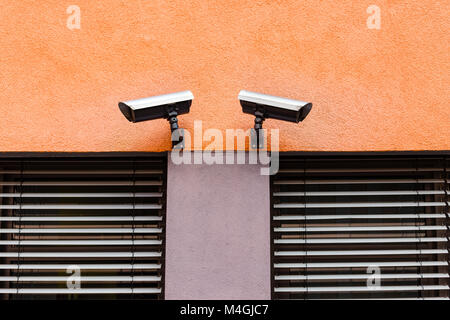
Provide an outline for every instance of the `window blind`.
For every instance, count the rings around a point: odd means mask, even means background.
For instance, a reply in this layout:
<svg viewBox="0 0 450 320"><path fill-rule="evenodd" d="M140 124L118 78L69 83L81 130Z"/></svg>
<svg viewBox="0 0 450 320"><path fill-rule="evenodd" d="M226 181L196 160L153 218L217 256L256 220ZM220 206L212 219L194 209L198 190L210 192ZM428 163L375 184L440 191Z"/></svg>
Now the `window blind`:
<svg viewBox="0 0 450 320"><path fill-rule="evenodd" d="M164 293L164 258L166 159L157 157L145 158L40 158L12 160L0 159L0 299L161 299Z"/></svg>
<svg viewBox="0 0 450 320"><path fill-rule="evenodd" d="M315 157L285 156L280 159L280 171L271 179L272 233L272 298L277 299L449 299L449 182L450 160L445 157L372 156L362 157Z"/></svg>

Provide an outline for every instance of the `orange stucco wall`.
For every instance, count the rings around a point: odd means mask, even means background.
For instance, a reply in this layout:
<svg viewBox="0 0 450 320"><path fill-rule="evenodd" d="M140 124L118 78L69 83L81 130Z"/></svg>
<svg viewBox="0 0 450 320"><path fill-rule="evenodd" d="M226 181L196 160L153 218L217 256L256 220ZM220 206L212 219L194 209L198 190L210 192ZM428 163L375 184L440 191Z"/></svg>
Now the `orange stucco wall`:
<svg viewBox="0 0 450 320"><path fill-rule="evenodd" d="M311 101L315 105L307 119L299 125L271 120L265 121L265 128L280 128L280 144L282 150L356 151L361 150L437 150L450 149L449 64L449 1L400 0L318 1L283 0L260 1L255 0L211 1L110 0L106 1L74 0L19 1L3 0L0 9L0 151L161 151L170 149L169 128L165 120L136 124L128 123L116 107L118 101L189 89L196 95L190 114L180 117L180 124L187 129L193 129L193 120L203 120L203 128L250 128L253 124L253 117L242 114L236 95L243 89ZM66 26L68 5L78 5L81 10L81 30L69 30ZM381 8L381 30L367 29L367 7L373 3Z"/></svg>

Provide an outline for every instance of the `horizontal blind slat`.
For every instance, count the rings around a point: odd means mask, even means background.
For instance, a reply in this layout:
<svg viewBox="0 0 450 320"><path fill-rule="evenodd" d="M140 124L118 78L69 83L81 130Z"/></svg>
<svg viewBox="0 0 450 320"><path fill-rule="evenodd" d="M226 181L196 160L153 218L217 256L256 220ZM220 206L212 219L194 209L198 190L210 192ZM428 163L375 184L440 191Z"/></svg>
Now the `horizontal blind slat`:
<svg viewBox="0 0 450 320"><path fill-rule="evenodd" d="M388 196L409 195L413 196L420 195L433 195L446 194L446 190L416 190L418 191L406 190L401 191L395 190L391 190L385 191L379 190L381 191L332 191L312 192L314 191L306 192L274 192L272 196L283 197L294 196L298 197L309 196L317 197L332 196L365 196L384 195Z"/></svg>
<svg viewBox="0 0 450 320"><path fill-rule="evenodd" d="M364 179L359 179L326 180L282 180L274 181L274 185L302 185L325 184L418 184L431 183L429 184L438 183L445 183L445 179Z"/></svg>
<svg viewBox="0 0 450 320"><path fill-rule="evenodd" d="M160 269L162 265L158 264L142 264L138 263L134 264L112 264L77 264L76 266L82 270L116 270L149 269ZM19 265L17 264L0 264L0 269L5 270L17 269L20 270L66 270L75 267L71 264L47 264L43 263L39 264L29 264L23 263Z"/></svg>
<svg viewBox="0 0 450 320"><path fill-rule="evenodd" d="M24 228L20 229L0 229L0 233L16 233L25 234L29 233L33 234L48 233L78 233L83 234L90 233L88 234L111 233L123 234L134 233L161 233L163 229L159 228Z"/></svg>
<svg viewBox="0 0 450 320"><path fill-rule="evenodd" d="M117 246L150 245L161 245L163 240L118 240L112 239L110 240L19 240L0 240L0 245L12 245L16 246L20 244L20 245L25 246Z"/></svg>
<svg viewBox="0 0 450 320"><path fill-rule="evenodd" d="M329 274L311 275L276 275L274 280L285 281L290 281L313 280L357 280L362 279L364 280L373 278L373 274ZM449 273L426 273L416 274L398 273L396 274L379 274L380 279L410 279L433 278L449 278Z"/></svg>
<svg viewBox="0 0 450 320"><path fill-rule="evenodd" d="M135 193L131 192L126 192L104 193L95 192L91 193L58 193L0 193L0 198L14 198L18 197L25 198L122 198L131 198L135 197L139 198L146 197L154 197L158 198L163 196L163 194L158 192L146 192L148 193L140 192Z"/></svg>
<svg viewBox="0 0 450 320"><path fill-rule="evenodd" d="M369 202L365 203L361 202L343 203L288 203L274 204L274 208L280 209L299 208L358 208L381 207L442 207L447 206L447 202L433 202L428 202Z"/></svg>
<svg viewBox="0 0 450 320"><path fill-rule="evenodd" d="M49 288L31 289L27 288L21 289L0 289L0 293L19 294L119 294L148 293L152 293L154 294L161 293L161 288L92 288L84 289L86 288L74 289Z"/></svg>
<svg viewBox="0 0 450 320"><path fill-rule="evenodd" d="M23 216L21 217L0 217L0 221L19 221L23 222L36 221L114 221L112 222L121 221L161 221L163 220L162 216L100 216Z"/></svg>
<svg viewBox="0 0 450 320"><path fill-rule="evenodd" d="M313 168L297 169L293 168L289 169L280 169L278 172L282 174L285 173L301 173L299 174L308 173L368 173L377 172L375 173L384 172L421 172L426 171L424 172L435 171L440 172L445 169L442 167L415 168L409 167L411 168L375 168L370 168Z"/></svg>
<svg viewBox="0 0 450 320"><path fill-rule="evenodd" d="M74 204L61 205L47 204L21 204L16 205L0 205L0 209L27 210L63 210L61 209L70 210L130 210L137 209L139 210L144 209L148 209L157 210L162 209L162 205L158 204L137 204L133 206L133 204L92 204L88 205Z"/></svg>
<svg viewBox="0 0 450 320"><path fill-rule="evenodd" d="M130 282L134 281L141 282L154 282L161 281L161 276L80 276L79 279L82 282L109 282L113 281L126 282ZM22 276L18 277L14 276L0 276L0 282L12 281L25 282L65 282L68 280L73 280L72 276Z"/></svg>
<svg viewBox="0 0 450 320"><path fill-rule="evenodd" d="M161 181L138 181L134 182L132 181L121 181L116 181L26 181L22 182L18 181L0 181L0 185L7 186L160 186L164 183Z"/></svg>
<svg viewBox="0 0 450 320"><path fill-rule="evenodd" d="M283 221L284 220L328 220L351 219L421 219L442 218L446 218L446 215L442 213L443 214L351 214L343 215L339 214L333 215L294 215L274 216L273 220Z"/></svg>
<svg viewBox="0 0 450 320"><path fill-rule="evenodd" d="M447 226L375 226L357 226L353 227L292 227L286 227L274 228L274 232L345 232L370 231L374 232L385 231L412 231L435 230L447 230Z"/></svg>
<svg viewBox="0 0 450 320"><path fill-rule="evenodd" d="M347 268L370 267L376 266L379 267L412 267L435 266L448 266L448 261L407 261L409 262L401 261L395 261L391 262L381 261L376 262L359 262L325 263L275 263L274 266L276 268Z"/></svg>
<svg viewBox="0 0 450 320"><path fill-rule="evenodd" d="M438 290L448 290L450 286L446 285L431 285L429 286L426 285L422 286L377 286L376 289L372 287L367 286L333 287L290 287L280 288L282 287L275 288L275 292L365 292L384 291L415 291Z"/></svg>
<svg viewBox="0 0 450 320"><path fill-rule="evenodd" d="M161 257L161 252L0 252L0 257L40 258L63 258L67 257L94 258L120 258L127 257L125 258L140 257Z"/></svg>
<svg viewBox="0 0 450 320"><path fill-rule="evenodd" d="M327 251L326 250L320 251L314 251L310 250L306 251L275 251L275 256L336 256L355 255L359 256L372 255L411 255L434 254L448 254L448 249L424 249L422 250L349 250Z"/></svg>
<svg viewBox="0 0 450 320"><path fill-rule="evenodd" d="M403 237L397 238L335 238L313 239L275 239L274 242L278 244L307 244L305 243L314 244L323 244L346 243L401 243L436 242L447 242L449 238L443 237L423 237L419 238Z"/></svg>
<svg viewBox="0 0 450 320"><path fill-rule="evenodd" d="M30 174L37 175L43 174L48 175L52 175L73 174L78 175L82 174L103 175L105 174L110 175L131 175L136 174L134 175L145 174L163 174L163 170L134 170L130 169L128 170L0 170L0 174L14 174L19 175L23 174L26 175Z"/></svg>

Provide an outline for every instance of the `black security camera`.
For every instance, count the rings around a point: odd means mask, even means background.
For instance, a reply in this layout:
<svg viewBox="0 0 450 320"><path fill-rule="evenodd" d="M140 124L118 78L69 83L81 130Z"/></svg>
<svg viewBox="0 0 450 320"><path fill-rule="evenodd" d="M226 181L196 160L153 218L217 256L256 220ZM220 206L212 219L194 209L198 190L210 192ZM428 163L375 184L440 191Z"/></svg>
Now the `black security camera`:
<svg viewBox="0 0 450 320"><path fill-rule="evenodd" d="M238 97L244 113L255 115L255 122L254 127L255 135L252 135L252 148L262 148L263 144L262 133L262 124L264 120L269 118L297 123L298 123L304 120L309 113L312 107L312 103L274 96L241 90Z"/></svg>
<svg viewBox="0 0 450 320"><path fill-rule="evenodd" d="M174 93L127 101L123 102L119 102L119 107L124 116L131 122L138 122L163 118L169 120L171 131L173 133L177 131L178 135L172 142L172 147L182 147L183 135L178 130L179 129L177 116L180 115L189 113L191 104L194 97L191 91L183 91Z"/></svg>

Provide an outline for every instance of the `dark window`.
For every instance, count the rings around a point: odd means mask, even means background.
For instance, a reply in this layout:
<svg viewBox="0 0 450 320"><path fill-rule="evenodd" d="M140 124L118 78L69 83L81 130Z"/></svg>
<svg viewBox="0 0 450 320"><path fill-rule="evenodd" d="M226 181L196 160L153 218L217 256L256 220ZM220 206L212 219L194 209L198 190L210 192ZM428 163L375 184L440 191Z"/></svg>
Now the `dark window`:
<svg viewBox="0 0 450 320"><path fill-rule="evenodd" d="M158 299L163 298L166 172L166 159L158 157L119 158L62 158L0 159L0 299Z"/></svg>
<svg viewBox="0 0 450 320"><path fill-rule="evenodd" d="M274 299L375 299L384 298L417 299L449 299L448 229L449 223L449 182L450 160L444 157L379 156L353 156L317 157L283 156L280 160L280 172L271 179L272 202L272 295Z"/></svg>

